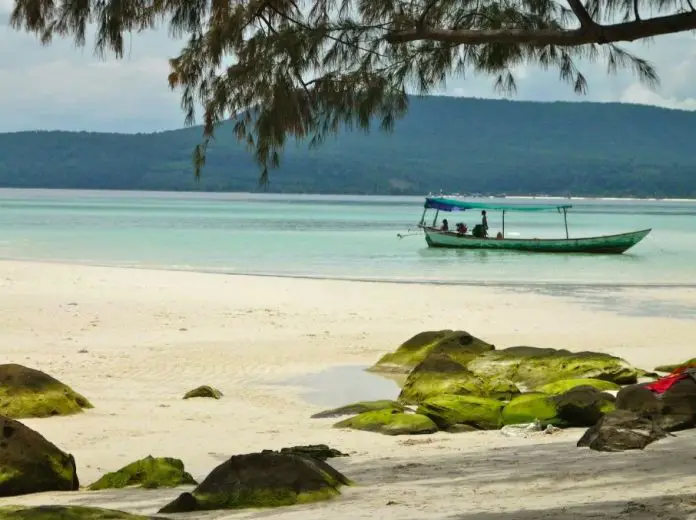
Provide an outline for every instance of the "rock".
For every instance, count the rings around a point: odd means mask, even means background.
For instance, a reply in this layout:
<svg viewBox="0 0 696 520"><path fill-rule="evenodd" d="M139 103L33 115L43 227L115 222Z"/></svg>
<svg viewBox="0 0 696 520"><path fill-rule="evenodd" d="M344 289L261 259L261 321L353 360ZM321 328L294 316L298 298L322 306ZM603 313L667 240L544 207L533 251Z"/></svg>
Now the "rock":
<svg viewBox="0 0 696 520"><path fill-rule="evenodd" d="M312 415L311 418L332 418L347 415L353 415L363 413L368 411L389 410L395 410L400 412L404 411L404 407L396 401L386 400L378 400L376 401L368 401L360 402L329 410L323 411Z"/></svg>
<svg viewBox="0 0 696 520"><path fill-rule="evenodd" d="M582 427L591 426L597 423L601 417L615 409L615 397L590 386L577 386L562 394L557 396L553 396L551 400L555 405L558 417L566 426L575 427Z"/></svg>
<svg viewBox="0 0 696 520"><path fill-rule="evenodd" d="M635 412L624 410L616 410L605 415L593 426L589 428L577 443L577 447L588 447L593 450L611 452L638 449L644 449L647 445L668 435L656 420L639 415Z"/></svg>
<svg viewBox="0 0 696 520"><path fill-rule="evenodd" d="M545 348L518 346L483 353L469 362L466 367L476 375L484 379L496 377L532 388L565 379L578 378L590 378L613 382L620 385L631 384L637 381L639 371L622 359L608 354L592 352L574 352Z"/></svg>
<svg viewBox="0 0 696 520"><path fill-rule="evenodd" d="M166 520L166 517L136 515L117 510L93 507L52 505L31 507L11 505L9 506L0 507L0 519L5 520Z"/></svg>
<svg viewBox="0 0 696 520"><path fill-rule="evenodd" d="M479 429L469 425L465 424L456 424L449 427L444 430L447 433L455 434L460 433L467 433L471 432L480 431Z"/></svg>
<svg viewBox="0 0 696 520"><path fill-rule="evenodd" d="M219 399L224 395L220 391L210 386L204 385L191 390L184 395L183 399L196 398L198 397Z"/></svg>
<svg viewBox="0 0 696 520"><path fill-rule="evenodd" d="M38 433L16 420L0 416L0 496L12 496L49 491L73 491L80 487L73 456L62 451Z"/></svg>
<svg viewBox="0 0 696 520"><path fill-rule="evenodd" d="M501 414L504 404L498 400L473 396L443 394L426 399L415 411L430 418L440 429L447 430L456 425L464 424L479 429L497 429L501 427L502 418Z"/></svg>
<svg viewBox="0 0 696 520"><path fill-rule="evenodd" d="M662 403L652 391L645 387L645 384L634 384L623 388L617 393L615 404L617 409L632 411L645 416L655 416L660 414L662 410Z"/></svg>
<svg viewBox="0 0 696 520"><path fill-rule="evenodd" d="M692 366L696 367L696 357L688 360L681 363L670 365L663 365L653 368L657 372L665 372L670 373L679 368L685 366Z"/></svg>
<svg viewBox="0 0 696 520"><path fill-rule="evenodd" d="M590 378L575 378L571 379L565 379L546 384L536 388L534 391L555 395L559 395L579 386L589 386L601 391L617 391L621 389L620 385L613 383L613 382Z"/></svg>
<svg viewBox="0 0 696 520"><path fill-rule="evenodd" d="M436 432L438 429L435 423L429 418L423 415L398 412L393 410L369 411L344 420L334 424L334 428L347 428L380 433L387 435L403 435L428 434Z"/></svg>
<svg viewBox="0 0 696 520"><path fill-rule="evenodd" d="M184 471L184 465L181 460L167 457L161 457L155 458L148 456L125 466L115 472L107 473L87 488L91 490L113 489L134 486L150 489L176 487L182 485L196 485L197 483L190 474Z"/></svg>
<svg viewBox="0 0 696 520"><path fill-rule="evenodd" d="M440 330L438 331L428 331L417 334L399 346L395 352L386 354L373 366L368 370L380 372L408 373L420 363L432 352L445 353L461 362L467 361L483 352L494 350L494 346L464 331Z"/></svg>
<svg viewBox="0 0 696 520"><path fill-rule="evenodd" d="M505 425L526 424L538 422L542 428L549 424L556 426L565 426L564 422L558 415L558 410L553 400L553 396L546 394L535 392L520 395L512 399L502 410L502 423Z"/></svg>
<svg viewBox="0 0 696 520"><path fill-rule="evenodd" d="M0 507L0 519L5 520L166 520L165 517L136 515L116 510L92 507L76 506L64 506L56 505L29 507L25 506L11 506Z"/></svg>
<svg viewBox="0 0 696 520"><path fill-rule="evenodd" d="M266 453L271 452L285 454L294 454L312 457L323 461L329 458L340 457L344 457L349 455L341 452L324 444L320 444L316 445L311 445L287 447L282 448L279 452L272 450L263 450L262 453Z"/></svg>
<svg viewBox="0 0 696 520"><path fill-rule="evenodd" d="M184 493L172 502L161 509L158 513L171 513L220 509L233 509L286 506L329 499L340 494L339 487L351 484L345 476L323 461L302 455L267 452L233 456L218 466L190 493Z"/></svg>
<svg viewBox="0 0 696 520"><path fill-rule="evenodd" d="M47 417L59 415L68 415L78 413L87 408L92 408L91 402L64 384L43 372L16 364L2 364L0 368L0 415L13 418Z"/></svg>
<svg viewBox="0 0 696 520"><path fill-rule="evenodd" d="M668 431L680 431L686 429L696 427L696 381L688 376L687 378L676 382L672 386L659 396L662 405L661 414L661 425Z"/></svg>
<svg viewBox="0 0 696 520"><path fill-rule="evenodd" d="M513 396L519 394L519 389L511 382L495 377L485 379L478 377L466 368L463 364L446 354L438 353L432 353L422 362L413 369L406 379L398 398L400 402L407 404L418 404L430 397L443 394L464 395L509 399Z"/></svg>

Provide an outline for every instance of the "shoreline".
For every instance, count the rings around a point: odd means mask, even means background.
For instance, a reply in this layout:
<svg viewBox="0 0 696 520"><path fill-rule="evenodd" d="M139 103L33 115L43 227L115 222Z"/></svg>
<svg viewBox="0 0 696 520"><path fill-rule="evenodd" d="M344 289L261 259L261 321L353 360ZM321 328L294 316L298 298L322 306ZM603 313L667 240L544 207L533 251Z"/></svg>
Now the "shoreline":
<svg viewBox="0 0 696 520"><path fill-rule="evenodd" d="M348 404L361 383L352 377L348 366L368 366L419 331L449 328L465 330L499 347L523 345L609 352L645 369L693 357L694 320L660 316L633 316L585 305L572 297L510 292L499 288L352 282L259 277L32 262L0 261L0 286L4 306L0 318L0 355L5 363L19 363L52 375L89 399L96 408L71 416L20 420L75 457L82 486L147 454L180 458L197 481L231 455L303 444L327 444L351 456L329 462L359 484L332 501L267 511L222 511L175 515L183 519L253 519L260 514L280 520L360 519L364 518L458 520L554 520L577 510L575 518L616 519L628 501L667 501L694 493L693 460L684 456L696 439L696 430L686 431L634 453L602 454L575 447L582 428L513 439L494 431L402 437L332 428L333 419L309 419L312 414L332 406L314 404L302 396L311 386L301 382L314 375L333 387L335 403ZM188 488L160 490L77 491L0 498L0 504L83 504L150 514ZM696 306L696 291L675 289L649 290L631 290L627 297L651 301L674 298ZM205 384L221 389L222 399L181 399L186 390Z"/></svg>

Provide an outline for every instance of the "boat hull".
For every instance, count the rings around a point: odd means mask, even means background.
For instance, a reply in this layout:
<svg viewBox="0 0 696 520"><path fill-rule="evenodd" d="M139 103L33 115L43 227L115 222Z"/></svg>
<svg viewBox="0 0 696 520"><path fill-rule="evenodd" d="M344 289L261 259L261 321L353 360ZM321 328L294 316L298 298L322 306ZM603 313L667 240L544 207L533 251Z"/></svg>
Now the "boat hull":
<svg viewBox="0 0 696 520"><path fill-rule="evenodd" d="M440 248L506 250L545 253L580 253L603 254L621 254L641 241L652 230L649 229L620 234L592 237L561 239L514 239L478 238L468 235L462 235L449 231L442 231L435 228L424 227L426 241L429 247Z"/></svg>

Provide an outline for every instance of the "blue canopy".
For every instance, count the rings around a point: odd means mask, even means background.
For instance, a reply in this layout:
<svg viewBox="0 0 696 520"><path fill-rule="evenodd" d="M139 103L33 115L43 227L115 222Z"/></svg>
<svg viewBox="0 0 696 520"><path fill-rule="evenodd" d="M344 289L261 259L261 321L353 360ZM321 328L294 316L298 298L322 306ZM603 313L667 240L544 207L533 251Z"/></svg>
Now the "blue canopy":
<svg viewBox="0 0 696 520"><path fill-rule="evenodd" d="M470 209L492 210L505 211L545 211L567 209L572 207L572 205L554 205L550 204L546 205L512 204L489 203L481 202L470 202L440 197L426 197L424 207L427 209L436 209L442 211L464 211Z"/></svg>

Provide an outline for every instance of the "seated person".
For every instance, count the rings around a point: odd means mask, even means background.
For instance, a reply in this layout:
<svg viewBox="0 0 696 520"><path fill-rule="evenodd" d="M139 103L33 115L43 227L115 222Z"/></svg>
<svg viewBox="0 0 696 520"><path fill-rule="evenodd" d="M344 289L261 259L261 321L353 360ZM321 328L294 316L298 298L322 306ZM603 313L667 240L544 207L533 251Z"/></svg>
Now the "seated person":
<svg viewBox="0 0 696 520"><path fill-rule="evenodd" d="M448 221L447 219L443 219L441 229L443 231L447 231L449 230L448 225Z"/></svg>
<svg viewBox="0 0 696 520"><path fill-rule="evenodd" d="M462 223L457 223L456 228L458 234L466 234L466 233L468 230L466 224Z"/></svg>

